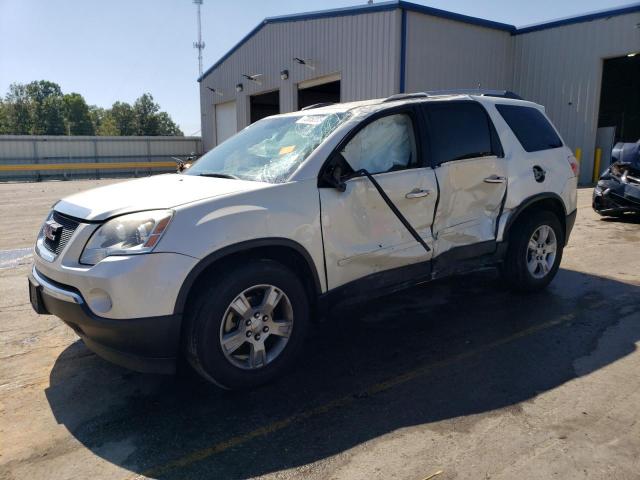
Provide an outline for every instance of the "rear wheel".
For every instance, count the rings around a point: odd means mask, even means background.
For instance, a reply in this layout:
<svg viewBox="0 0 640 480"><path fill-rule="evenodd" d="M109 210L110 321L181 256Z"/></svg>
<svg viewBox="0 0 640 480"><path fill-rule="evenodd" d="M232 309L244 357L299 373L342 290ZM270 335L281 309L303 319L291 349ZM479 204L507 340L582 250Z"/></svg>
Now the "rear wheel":
<svg viewBox="0 0 640 480"><path fill-rule="evenodd" d="M305 290L297 276L281 264L266 260L260 260L229 272L223 277L214 279L199 293L189 314L185 346L187 357L192 366L206 379L224 388L235 389L252 387L265 383L282 374L294 361L302 345L309 321L308 301Z"/></svg>
<svg viewBox="0 0 640 480"><path fill-rule="evenodd" d="M564 238L559 220L551 211L538 211L529 216L515 226L513 231L510 235L508 251L501 269L502 275L509 287L515 290L527 292L540 290L546 287L556 275L562 257L564 242Z"/></svg>

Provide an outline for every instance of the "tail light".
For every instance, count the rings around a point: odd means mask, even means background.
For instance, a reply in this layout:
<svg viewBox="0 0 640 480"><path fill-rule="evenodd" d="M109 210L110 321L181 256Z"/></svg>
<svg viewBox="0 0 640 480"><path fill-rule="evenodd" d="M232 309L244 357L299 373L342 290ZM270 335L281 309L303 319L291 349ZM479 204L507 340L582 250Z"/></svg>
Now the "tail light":
<svg viewBox="0 0 640 480"><path fill-rule="evenodd" d="M568 157L567 155L567 160L570 166L573 173L576 178L579 174L579 164L577 160L574 155L569 155Z"/></svg>

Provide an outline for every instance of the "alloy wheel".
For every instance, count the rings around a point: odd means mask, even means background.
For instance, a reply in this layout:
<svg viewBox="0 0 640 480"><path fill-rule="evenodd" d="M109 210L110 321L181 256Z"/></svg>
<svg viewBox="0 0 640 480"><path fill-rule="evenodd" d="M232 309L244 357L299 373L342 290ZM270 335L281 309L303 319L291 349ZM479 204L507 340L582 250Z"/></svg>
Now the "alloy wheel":
<svg viewBox="0 0 640 480"><path fill-rule="evenodd" d="M275 360L283 351L291 335L294 320L291 302L285 293L275 286L263 284L250 287L236 296L226 309L221 323L219 337L220 345L225 358L233 365L241 369L252 370L262 368Z"/></svg>
<svg viewBox="0 0 640 480"><path fill-rule="evenodd" d="M537 279L542 279L550 272L554 264L558 247L556 235L552 227L548 225L540 225L534 232L529 240L527 250L527 266L530 274Z"/></svg>

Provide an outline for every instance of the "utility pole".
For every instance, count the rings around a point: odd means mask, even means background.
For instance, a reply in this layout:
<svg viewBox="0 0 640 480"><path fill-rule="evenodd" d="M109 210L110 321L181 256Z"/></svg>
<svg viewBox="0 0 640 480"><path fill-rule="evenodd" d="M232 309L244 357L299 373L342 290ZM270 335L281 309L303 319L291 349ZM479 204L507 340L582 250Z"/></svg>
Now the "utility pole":
<svg viewBox="0 0 640 480"><path fill-rule="evenodd" d="M199 76L202 76L203 72L202 61L202 51L205 47L205 43L202 41L201 32L201 5L203 4L203 0L193 0L193 2L197 7L197 19L198 37L197 42L193 43L194 48L198 49Z"/></svg>

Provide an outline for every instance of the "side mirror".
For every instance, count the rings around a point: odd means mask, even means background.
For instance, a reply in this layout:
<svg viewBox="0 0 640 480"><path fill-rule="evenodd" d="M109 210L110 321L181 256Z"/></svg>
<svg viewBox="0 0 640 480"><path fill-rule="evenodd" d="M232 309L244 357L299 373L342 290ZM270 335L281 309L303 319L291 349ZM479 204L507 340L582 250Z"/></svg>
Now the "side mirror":
<svg viewBox="0 0 640 480"><path fill-rule="evenodd" d="M346 192L346 185L343 179L342 167L340 165L336 165L333 169L331 173L334 188L341 192Z"/></svg>
<svg viewBox="0 0 640 480"><path fill-rule="evenodd" d="M341 192L345 192L346 190L345 178L353 171L346 161L342 154L338 153L331 159L322 176L323 182Z"/></svg>

